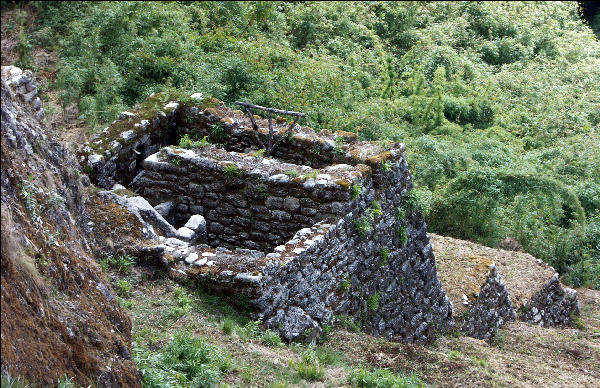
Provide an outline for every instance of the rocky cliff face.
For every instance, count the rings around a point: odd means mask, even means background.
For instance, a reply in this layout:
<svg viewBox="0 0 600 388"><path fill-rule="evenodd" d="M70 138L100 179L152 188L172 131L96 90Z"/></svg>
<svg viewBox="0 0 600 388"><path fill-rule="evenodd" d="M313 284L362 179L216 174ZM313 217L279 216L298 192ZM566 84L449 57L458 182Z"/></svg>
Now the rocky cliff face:
<svg viewBox="0 0 600 388"><path fill-rule="evenodd" d="M54 384L61 376L71 377L76 384L121 387L140 387L140 376L130 354L131 322L120 308L100 268L89 254L93 248L87 240L86 217L83 199L84 180L75 161L57 141L40 120L44 115L31 73L12 67L2 67L1 106L1 126L2 248L1 252L2 372L14 376L21 376L30 381L45 384Z"/></svg>

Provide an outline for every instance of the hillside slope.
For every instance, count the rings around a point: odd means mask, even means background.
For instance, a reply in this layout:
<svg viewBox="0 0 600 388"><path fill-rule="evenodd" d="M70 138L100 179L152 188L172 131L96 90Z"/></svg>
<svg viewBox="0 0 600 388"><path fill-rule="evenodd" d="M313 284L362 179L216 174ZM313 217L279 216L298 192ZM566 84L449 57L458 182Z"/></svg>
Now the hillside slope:
<svg viewBox="0 0 600 388"><path fill-rule="evenodd" d="M53 384L65 376L82 385L95 384L99 386L140 386L140 378L136 366L131 359L131 321L119 306L99 267L90 255L91 249L86 239L85 212L83 204L84 176L79 175L79 168L73 158L40 121L43 111L35 97L37 90L30 73L11 67L2 67L2 152L1 156L2 208L2 293L1 297L2 317L2 372L11 375L17 375L42 384Z"/></svg>
<svg viewBox="0 0 600 388"><path fill-rule="evenodd" d="M390 381L396 381L399 386L418 387L420 380L425 386L444 387L594 387L600 385L600 292L583 288L577 289L583 313L576 327L560 327L546 328L519 321L510 322L500 329L491 344L456 333L439 338L432 346L396 343L362 333L341 319L317 346L283 345L279 339L262 331L242 312L237 311L225 300L198 290L181 286L148 267L134 267L128 274L110 271L114 285L125 282L130 285L125 296L127 308L133 323L134 353L149 384L169 381L172 371L156 360L178 348L172 339L181 336L199 341L210 346L212 357L208 365L213 380L241 387L292 386L296 387L359 386L356 376L362 369L365 383L379 381L380 386L392 386ZM486 249L466 241L448 239L442 248L460 251L473 248ZM219 372L217 359L228 359L227 368ZM184 357L179 367L191 365L191 360ZM514 252L497 252L509 260ZM418 376L417 381L408 377L413 373ZM382 368L392 372L383 375Z"/></svg>

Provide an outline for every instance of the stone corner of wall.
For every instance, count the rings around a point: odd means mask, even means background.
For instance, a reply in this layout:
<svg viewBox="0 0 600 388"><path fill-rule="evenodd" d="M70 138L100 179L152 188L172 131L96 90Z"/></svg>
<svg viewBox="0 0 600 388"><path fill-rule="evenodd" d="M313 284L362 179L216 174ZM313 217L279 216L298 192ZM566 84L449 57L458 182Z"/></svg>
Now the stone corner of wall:
<svg viewBox="0 0 600 388"><path fill-rule="evenodd" d="M543 287L533 294L530 300L522 305L519 312L519 319L526 322L546 327L555 326L569 325L573 324L574 316L580 316L580 305L576 290L563 286L560 281L557 272L552 277Z"/></svg>
<svg viewBox="0 0 600 388"><path fill-rule="evenodd" d="M494 264L492 264L475 302L462 319L460 323L462 331L470 336L488 341L492 338L496 330L502 326L505 322L516 319L516 314L509 297L507 288Z"/></svg>

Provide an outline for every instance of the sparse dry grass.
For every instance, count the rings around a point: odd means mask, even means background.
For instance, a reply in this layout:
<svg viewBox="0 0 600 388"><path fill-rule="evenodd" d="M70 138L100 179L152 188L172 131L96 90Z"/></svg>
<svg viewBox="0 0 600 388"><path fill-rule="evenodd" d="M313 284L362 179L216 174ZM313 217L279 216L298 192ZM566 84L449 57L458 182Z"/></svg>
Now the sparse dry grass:
<svg viewBox="0 0 600 388"><path fill-rule="evenodd" d="M301 345L267 346L261 340L259 335L248 335L242 328L251 320L244 313L236 310L223 299L181 286L168 279L151 280L155 275L145 268L137 267L129 276L132 286L132 306L129 311L133 325L134 340L141 346L158 352L176 332L188 332L233 354L234 369L223 376L222 382L232 386L257 387L274 386L331 387L348 386L348 378L353 371L361 367L371 370L386 368L394 372L406 374L416 373L427 385L442 387L468 386L473 387L505 386L540 387L594 387L600 385L600 292L587 289L578 290L582 306L582 318L583 330L572 328L543 328L520 322L510 322L499 334L501 339L495 347L474 338L448 335L440 338L431 346L425 346L395 343L361 333L355 334L337 327L317 348L317 353L330 355L325 358L337 361L323 364L325 374L324 381L310 382L301 379L293 365L300 362L308 349ZM177 288L181 288L192 304L190 311L179 318L169 317L169 312L177 306ZM233 320L233 331L229 336L221 330L225 318ZM113 272L113 284L124 276Z"/></svg>

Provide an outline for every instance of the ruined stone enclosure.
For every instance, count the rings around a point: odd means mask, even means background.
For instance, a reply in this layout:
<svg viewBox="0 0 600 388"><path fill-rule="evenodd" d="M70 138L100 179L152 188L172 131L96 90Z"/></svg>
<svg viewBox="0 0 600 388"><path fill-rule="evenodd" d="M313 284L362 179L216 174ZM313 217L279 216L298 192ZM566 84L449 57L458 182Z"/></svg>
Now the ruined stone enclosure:
<svg viewBox="0 0 600 388"><path fill-rule="evenodd" d="M546 324L565 324L579 311L575 292L563 289L557 280L530 297L535 309L523 310L515 292L502 281L502 271L507 271L501 260L497 271L491 260L482 260L472 281L476 301L463 300L473 291L451 286L468 277L461 268L452 269L456 260L442 262L440 277L450 292L447 297L438 276L433 250L422 215L414 206L411 180L401 143L362 142L353 133L322 131L316 134L312 129L292 124L293 134L287 131L290 126L281 116L273 119L273 140L269 142L268 120L254 115L257 127L240 111L229 109L216 99L195 99L163 93L151 96L132 112L123 112L118 119L82 147L79 153L80 162L95 184L110 191L100 192L102 198L134 213L142 222L144 236L154 241L153 249L164 255L171 277L193 280L218 293L232 295L237 302L250 307L268 328L275 329L287 340L314 340L336 316L352 318L367 333L405 342L430 342L442 331L453 328L487 341L505 321L516 319L515 307L520 309L519 318L537 324L537 314L544 317ZM265 144L277 144L270 157L260 147ZM451 299L456 307L465 309L455 321ZM544 274L528 264L536 277L546 279ZM130 190L114 190L122 186Z"/></svg>
<svg viewBox="0 0 600 388"><path fill-rule="evenodd" d="M296 125L292 136L284 135L289 125L283 118L274 118L274 141L282 140L269 158L261 152L249 119L240 111L230 110L215 100L186 101L157 93L132 112L123 112L119 118L80 150L80 161L96 185L108 189L119 183L142 196L161 214L153 216L149 225L165 237L158 237L167 254L175 258L171 271L175 276L193 277L216 292L231 294L254 309L268 327L278 330L286 340L316 338L335 315L350 317L369 333L410 342L432 340L451 320L452 307L437 278L435 263L423 218L419 212L406 204L413 184L404 157L404 145L358 141L355 134L340 131L315 133L312 129ZM267 120L256 117L260 135L267 142Z"/></svg>

